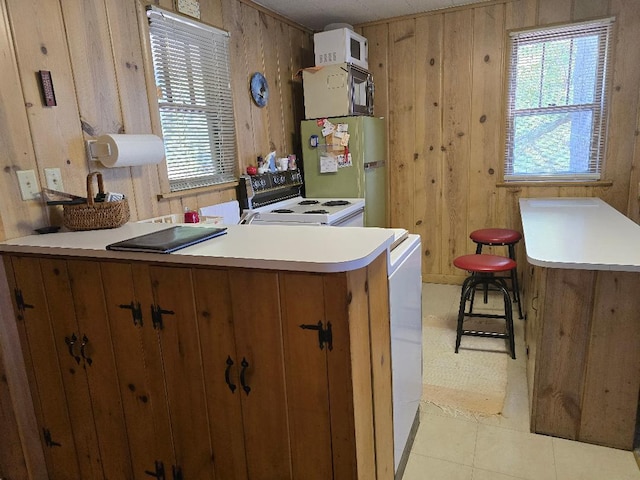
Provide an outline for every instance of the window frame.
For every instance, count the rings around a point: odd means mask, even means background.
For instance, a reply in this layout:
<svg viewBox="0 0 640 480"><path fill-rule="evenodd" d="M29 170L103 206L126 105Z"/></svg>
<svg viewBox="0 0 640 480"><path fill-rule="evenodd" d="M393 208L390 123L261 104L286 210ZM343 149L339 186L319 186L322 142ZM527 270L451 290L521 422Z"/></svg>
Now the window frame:
<svg viewBox="0 0 640 480"><path fill-rule="evenodd" d="M508 31L506 68L507 80L505 91L505 132L503 180L506 184L529 182L557 183L600 182L604 168L607 146L607 132L610 97L609 86L611 74L611 65L614 17L606 17L587 21ZM517 83L516 66L518 58L517 46L548 41L558 38L577 38L587 33L603 35L604 43L598 50L604 54L604 59L597 59L596 66L598 72L596 80L596 92L593 103L556 105L518 110L515 106L517 95ZM515 142L515 123L517 118L539 114L569 113L582 111L593 111L591 140L589 146L589 173L576 172L539 174L540 173L513 173Z"/></svg>
<svg viewBox="0 0 640 480"><path fill-rule="evenodd" d="M149 78L152 83L150 93L157 108L157 123L165 142L166 160L164 189L168 187L169 195L184 193L204 188L217 187L237 181L238 168L235 118L231 82L230 48L229 43L230 33L197 20L153 5L145 5L143 9L146 26L145 32L149 55ZM181 96L177 101L178 94L171 96L166 85L177 77L171 78L168 70L156 69L156 62L169 58L154 42L154 28L169 30L175 26L176 37L168 39L172 42L177 36L191 33L198 36L190 45L190 50L201 48L211 41L212 51L206 60L213 69L204 64L192 74L186 74L180 79L188 81L188 85L183 92L188 90L190 94ZM183 175L171 178L171 169L177 165L184 167L190 172L197 168L200 175L191 177ZM191 116L194 122L198 119L200 128L191 128L194 124L185 119ZM189 51L182 50L185 63L190 55ZM208 78L196 86L198 75ZM216 98L215 104L207 101L212 97ZM167 125L167 119L173 119L174 123ZM172 153L176 163L171 167ZM197 155L202 155L204 159L193 159ZM199 89L193 96L193 88ZM191 101L184 101L187 95Z"/></svg>

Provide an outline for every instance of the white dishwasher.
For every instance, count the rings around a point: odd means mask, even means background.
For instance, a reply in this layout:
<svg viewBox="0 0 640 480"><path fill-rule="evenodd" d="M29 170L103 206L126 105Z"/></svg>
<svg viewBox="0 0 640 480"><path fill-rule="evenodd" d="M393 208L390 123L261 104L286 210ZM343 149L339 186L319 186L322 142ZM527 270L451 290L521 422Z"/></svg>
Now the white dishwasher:
<svg viewBox="0 0 640 480"><path fill-rule="evenodd" d="M393 412L394 434L394 451L396 478L402 476L419 421L419 407L422 390L422 289L421 266L421 243L419 235L407 235L407 231L397 230L396 241L390 252L388 268L389 284L391 349L392 363Z"/></svg>

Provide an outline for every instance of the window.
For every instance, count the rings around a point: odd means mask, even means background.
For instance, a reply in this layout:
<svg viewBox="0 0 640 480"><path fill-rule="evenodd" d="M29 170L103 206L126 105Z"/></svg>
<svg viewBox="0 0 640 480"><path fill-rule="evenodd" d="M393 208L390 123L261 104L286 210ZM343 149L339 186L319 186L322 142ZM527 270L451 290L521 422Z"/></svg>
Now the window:
<svg viewBox="0 0 640 480"><path fill-rule="evenodd" d="M607 65L612 19L511 33L510 73L507 106L506 151L504 177L506 181L543 180L572 181L600 179L606 140Z"/></svg>
<svg viewBox="0 0 640 480"><path fill-rule="evenodd" d="M235 180L235 160L236 156L235 129L230 81L228 33L150 5L146 10L149 21L150 40L162 130L165 144L167 169L171 191L177 191L227 182Z"/></svg>

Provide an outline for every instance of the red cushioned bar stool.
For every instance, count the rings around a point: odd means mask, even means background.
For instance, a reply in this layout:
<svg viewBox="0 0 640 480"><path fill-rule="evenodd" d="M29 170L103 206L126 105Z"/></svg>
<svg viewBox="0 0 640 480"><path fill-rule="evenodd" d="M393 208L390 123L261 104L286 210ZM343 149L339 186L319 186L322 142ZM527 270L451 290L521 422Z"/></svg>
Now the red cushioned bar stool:
<svg viewBox="0 0 640 480"><path fill-rule="evenodd" d="M516 268L516 262L512 259L496 255L482 254L471 254L458 257L453 261L455 266L471 273L463 282L457 324L457 329L455 353L458 353L462 335L476 336L506 339L512 358L515 359L515 344L514 340L511 298L504 277L494 275L500 273L512 271ZM478 286L487 287L492 287L503 294L504 304L504 315L483 313L473 313L473 294ZM464 330L464 324L465 317L476 317L505 319L506 325L505 332L491 332L475 330ZM466 312L466 302L470 303L469 311Z"/></svg>
<svg viewBox="0 0 640 480"><path fill-rule="evenodd" d="M522 234L516 230L499 228L488 228L473 231L470 235L471 240L477 243L476 254L481 254L483 246L508 246L508 257L515 261L515 245L522 239ZM513 302L517 303L519 318L523 319L518 281L517 269L515 266L510 273L511 285L513 293ZM484 300L487 304L487 292L485 289Z"/></svg>

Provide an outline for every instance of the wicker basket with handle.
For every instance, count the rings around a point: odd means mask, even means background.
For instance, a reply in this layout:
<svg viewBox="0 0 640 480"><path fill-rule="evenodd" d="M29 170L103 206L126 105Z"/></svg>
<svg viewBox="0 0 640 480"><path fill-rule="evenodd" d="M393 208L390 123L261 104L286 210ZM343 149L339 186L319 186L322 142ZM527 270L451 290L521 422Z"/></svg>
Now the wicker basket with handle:
<svg viewBox="0 0 640 480"><path fill-rule="evenodd" d="M87 204L81 204L63 205L63 222L64 226L71 230L89 230L115 228L124 225L130 218L130 212L127 198L119 201L101 202L95 202L93 187L93 176L97 177L98 189L98 194L104 195L104 186L101 172L92 172L87 177Z"/></svg>

